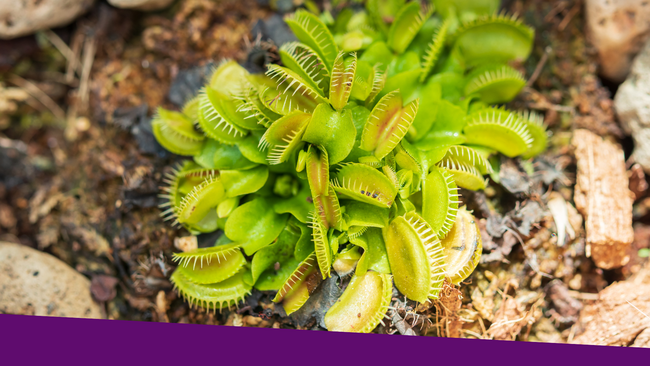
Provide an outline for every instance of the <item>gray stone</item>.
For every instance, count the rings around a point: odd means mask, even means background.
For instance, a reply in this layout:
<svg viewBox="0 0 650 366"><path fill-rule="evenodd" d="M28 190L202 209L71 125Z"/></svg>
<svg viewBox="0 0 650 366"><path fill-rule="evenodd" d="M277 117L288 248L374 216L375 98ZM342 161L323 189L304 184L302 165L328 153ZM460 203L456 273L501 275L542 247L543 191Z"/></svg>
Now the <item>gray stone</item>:
<svg viewBox="0 0 650 366"><path fill-rule="evenodd" d="M598 51L601 75L613 81L620 82L624 80L629 71L634 57L639 51L650 34L650 3L645 0L586 0L585 4L586 22L585 26L588 38Z"/></svg>
<svg viewBox="0 0 650 366"><path fill-rule="evenodd" d="M614 103L616 111L622 126L626 133L630 134L634 140L635 144L633 155L634 160L640 164L646 172L650 172L650 43L647 43L639 55L635 59L630 73L625 82L620 85L614 99Z"/></svg>
<svg viewBox="0 0 650 366"><path fill-rule="evenodd" d="M39 30L58 27L69 24L79 16L89 10L96 0L2 0L0 3L0 39L10 39L31 34Z"/></svg>
<svg viewBox="0 0 650 366"><path fill-rule="evenodd" d="M0 242L0 313L11 314L87 318L102 318L100 307L92 298L90 292L90 281L65 263L51 255L19 244Z"/></svg>
<svg viewBox="0 0 650 366"><path fill-rule="evenodd" d="M137 10L142 11L153 11L160 10L169 6L174 0L108 0L108 3L116 7L120 8Z"/></svg>

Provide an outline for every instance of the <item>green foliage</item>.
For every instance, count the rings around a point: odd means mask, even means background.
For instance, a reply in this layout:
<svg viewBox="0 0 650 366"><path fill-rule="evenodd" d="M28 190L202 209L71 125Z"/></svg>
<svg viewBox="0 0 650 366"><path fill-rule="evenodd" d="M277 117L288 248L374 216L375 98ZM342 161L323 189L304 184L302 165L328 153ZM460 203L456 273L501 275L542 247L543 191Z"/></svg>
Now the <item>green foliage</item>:
<svg viewBox="0 0 650 366"><path fill-rule="evenodd" d="M517 113L496 105L511 101L526 83L516 64L529 57L534 31L512 17L495 14L498 1L439 1L422 8L419 1L369 0L360 12L345 8L336 17L299 10L285 19L299 41L279 47L280 64L270 64L265 75L250 74L233 60L220 64L201 93L179 112L160 109L153 123L155 138L169 151L195 159L176 168L166 179L163 216L195 234L223 229L224 237L213 247L175 255L180 265L171 279L186 299L205 307L236 305L252 288L278 291L274 300L290 314L300 308L333 269L341 275L355 273L339 302L328 311L324 321L329 330L370 332L377 326L389 306L393 281L399 292L420 303L437 299L445 279L457 285L476 268L481 252L480 238L473 215L462 207L458 187L474 190L484 189L493 166L487 161L491 154L532 158L546 149L546 131L537 113Z"/></svg>

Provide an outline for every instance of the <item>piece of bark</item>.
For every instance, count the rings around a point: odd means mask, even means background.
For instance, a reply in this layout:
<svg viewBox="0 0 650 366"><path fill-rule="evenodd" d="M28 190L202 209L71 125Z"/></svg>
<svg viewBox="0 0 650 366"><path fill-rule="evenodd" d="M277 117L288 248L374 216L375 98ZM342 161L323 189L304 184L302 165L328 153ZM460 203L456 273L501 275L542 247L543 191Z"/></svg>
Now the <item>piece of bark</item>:
<svg viewBox="0 0 650 366"><path fill-rule="evenodd" d="M650 328L647 328L639 334L636 338L634 342L631 346L632 347L646 348L650 348Z"/></svg>
<svg viewBox="0 0 650 366"><path fill-rule="evenodd" d="M461 291L456 287L445 281L439 299L436 303L439 304L439 317L438 321L441 325L441 333L445 336L451 338L460 338L462 327L464 323L459 314L462 304L463 297Z"/></svg>
<svg viewBox="0 0 650 366"><path fill-rule="evenodd" d="M650 314L650 285L642 285L628 281L615 283L600 292L599 299L595 304L587 305L580 314L579 325L586 330L575 338L572 343L596 345L627 346L631 345L637 337L650 328L650 319L646 314Z"/></svg>
<svg viewBox="0 0 650 366"><path fill-rule="evenodd" d="M574 196L576 207L585 218L587 250L587 255L592 257L597 266L604 269L618 268L624 265L630 260L628 249L634 238L634 233L632 225L632 212L633 196L629 189L629 181L625 166L625 161L623 152L619 146L603 139L588 130L579 129L574 132L572 144L575 149L578 170Z"/></svg>
<svg viewBox="0 0 650 366"><path fill-rule="evenodd" d="M515 340L527 322L527 315L521 308L519 303L513 298L507 297L501 304L500 308L496 312L494 316L494 321L487 332L494 340Z"/></svg>

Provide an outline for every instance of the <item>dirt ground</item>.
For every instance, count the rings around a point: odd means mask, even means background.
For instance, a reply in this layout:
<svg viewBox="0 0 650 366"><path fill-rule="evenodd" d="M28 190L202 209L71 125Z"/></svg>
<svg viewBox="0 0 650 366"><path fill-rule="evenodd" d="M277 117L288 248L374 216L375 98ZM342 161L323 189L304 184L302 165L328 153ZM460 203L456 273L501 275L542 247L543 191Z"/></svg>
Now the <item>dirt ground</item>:
<svg viewBox="0 0 650 366"><path fill-rule="evenodd" d="M317 329L319 308L309 309L289 319L272 305L270 293L254 292L240 308L213 314L191 309L173 290L167 278L173 269L174 237L187 234L161 221L158 195L163 175L179 158L167 153L154 141L148 121L157 106L175 108L197 85L211 63L229 57L254 68L261 51L252 29L264 29L255 23L275 13L263 0L186 0L160 13L140 13L115 9L103 3L68 27L0 43L0 141L0 241L21 243L56 256L91 279L91 292L110 319ZM635 240L629 253L630 261L620 269L602 270L586 257L583 218L572 205L577 165L569 143L574 129L585 128L622 145L627 158L634 147L617 124L611 99L618 85L599 80L594 49L584 39L582 4L578 1L505 1L504 8L517 13L537 31L532 55L522 66L531 81L510 107L541 110L552 134L548 151L534 161L535 174L529 177L519 160L503 159L500 184L493 183L483 192L462 191L463 200L481 221L484 252L479 268L461 287L446 286L441 300L427 308L395 296L390 319L375 332L569 343L586 330L586 323L579 320L582 309L592 310L600 292L612 283L638 275L648 260L646 255L650 244L650 199L644 173L631 167L630 189L635 193L634 218ZM560 247L555 222L546 207L551 198L568 203L569 223L578 230ZM200 246L214 242L214 234L199 237Z"/></svg>

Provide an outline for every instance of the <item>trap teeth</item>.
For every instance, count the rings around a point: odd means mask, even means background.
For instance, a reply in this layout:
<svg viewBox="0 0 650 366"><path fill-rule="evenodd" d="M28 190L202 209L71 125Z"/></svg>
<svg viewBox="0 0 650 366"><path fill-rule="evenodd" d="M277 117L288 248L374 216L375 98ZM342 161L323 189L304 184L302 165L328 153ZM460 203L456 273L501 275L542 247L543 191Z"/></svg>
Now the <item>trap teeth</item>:
<svg viewBox="0 0 650 366"><path fill-rule="evenodd" d="M450 231L447 237L441 241L446 257L446 272L452 283L457 285L468 277L474 270L478 264L482 253L482 243L480 231L475 217L462 206L458 211Z"/></svg>
<svg viewBox="0 0 650 366"><path fill-rule="evenodd" d="M173 255L178 265L171 278L177 291L193 306L218 309L238 304L255 287L261 291L278 291L274 299L289 315L302 307L322 281L335 275L353 276L339 301L326 312L324 323L330 331L370 332L385 318L394 286L411 300L427 302L438 297L446 278L458 285L475 269L482 248L474 217L461 206L459 188L484 189L492 166L487 160L493 153L530 158L544 151L548 139L541 117L534 113L517 113L488 105L512 100L525 83L524 75L511 66L529 55L533 32L517 19L504 15L477 16L473 21L455 25L452 15L428 21L434 9L413 1L368 1L366 14L335 25L303 9L284 18L298 39L268 53L280 57L267 65L267 73L252 74L232 60L223 61L216 67L202 91L178 112L160 109L152 122L153 135L168 151L193 158L162 178L160 215L174 226L182 226L193 234L223 230L214 247Z"/></svg>
<svg viewBox="0 0 650 366"><path fill-rule="evenodd" d="M445 277L445 256L440 242L428 223L424 219L414 212L409 212L392 220L390 224L382 230L390 265L396 286L398 290L412 300L424 303L430 299L437 299Z"/></svg>
<svg viewBox="0 0 650 366"><path fill-rule="evenodd" d="M324 319L325 325L329 331L340 331L347 332L368 333L375 329L385 315L391 300L392 290L392 280L390 275L380 273L372 271L368 271L360 275L355 274L344 292L339 299L327 312Z"/></svg>

